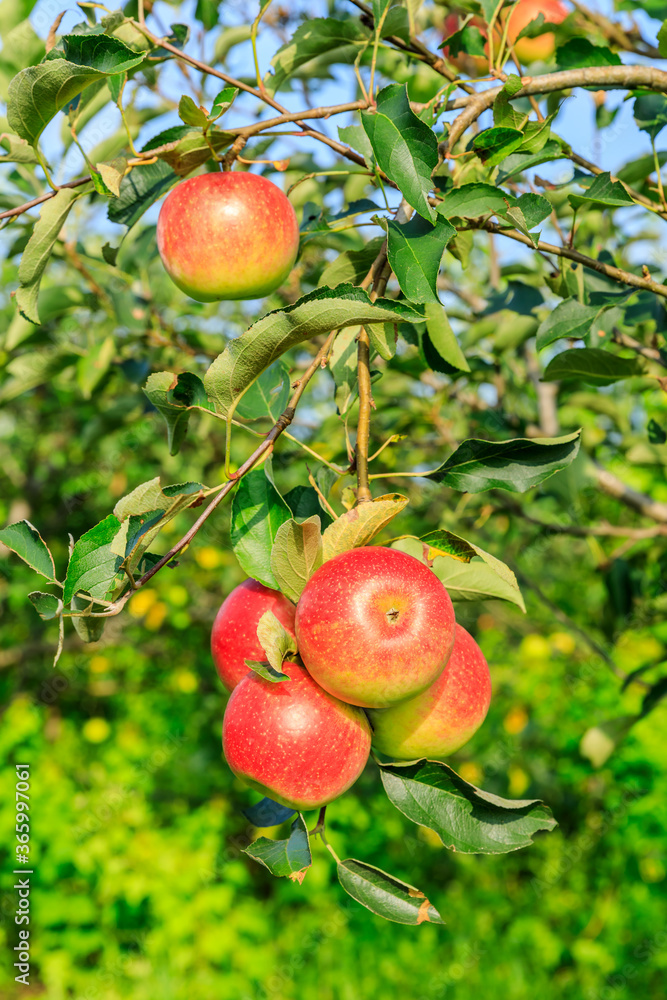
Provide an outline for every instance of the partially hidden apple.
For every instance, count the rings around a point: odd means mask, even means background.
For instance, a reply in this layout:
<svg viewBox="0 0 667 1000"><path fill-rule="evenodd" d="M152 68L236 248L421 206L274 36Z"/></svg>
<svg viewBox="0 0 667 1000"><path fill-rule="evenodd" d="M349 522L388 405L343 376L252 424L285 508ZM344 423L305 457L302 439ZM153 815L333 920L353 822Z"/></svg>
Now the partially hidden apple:
<svg viewBox="0 0 667 1000"><path fill-rule="evenodd" d="M299 227L292 204L278 187L262 176L243 172L226 171L205 174L184 180L171 191L162 205L157 224L157 244L164 267L177 286L193 298L203 302L225 299L248 299L266 296L280 286L288 276L295 262L299 244Z"/></svg>
<svg viewBox="0 0 667 1000"><path fill-rule="evenodd" d="M211 634L211 652L219 677L230 692L249 671L244 659L265 660L266 656L257 637L256 629L259 621L266 611L271 611L290 634L294 636L295 607L284 595L261 584L253 579L248 579L232 591L223 602L214 621Z"/></svg>
<svg viewBox="0 0 667 1000"><path fill-rule="evenodd" d="M228 764L235 775L273 800L300 811L320 808L344 793L359 777L369 757L371 738L369 721L362 710L337 700L320 688L304 668L294 663L284 662L283 670L291 680L273 683L252 672L238 684L228 702L223 721L223 751Z"/></svg>
<svg viewBox="0 0 667 1000"><path fill-rule="evenodd" d="M457 625L453 651L443 671L434 683L417 697L390 708L368 712L373 728L373 748L395 760L412 760L424 757L439 760L451 754L469 741L485 719L490 704L491 686L488 664L478 644L462 626Z"/></svg>
<svg viewBox="0 0 667 1000"><path fill-rule="evenodd" d="M330 694L353 705L382 708L414 696L426 688L438 677L449 657L454 641L455 619L452 603L444 586L426 565L410 555L388 547L368 546L345 552L325 562L309 580L298 602L295 623L299 653L311 676Z"/></svg>
<svg viewBox="0 0 667 1000"><path fill-rule="evenodd" d="M473 78L488 75L489 71L488 55L474 55L461 51L455 56L450 54L450 46L444 46L442 50L444 56L460 73L464 73ZM449 12L446 17L444 23L444 40L459 30L465 17L456 12ZM478 28L483 38L488 39L488 31L485 23L480 17L474 17L467 23L472 27ZM484 51L488 54L488 42L484 47Z"/></svg>
<svg viewBox="0 0 667 1000"><path fill-rule="evenodd" d="M548 60L553 56L555 49L555 37L553 32L546 32L534 38L525 37L516 42L518 35L530 22L536 20L541 13L547 23L560 24L570 13L561 0L519 0L502 21L503 28L507 25L507 41L512 44L517 58L522 63Z"/></svg>
<svg viewBox="0 0 667 1000"><path fill-rule="evenodd" d="M549 60L555 51L555 37L553 32L547 32L534 38L525 37L517 41L518 35L530 22L536 20L541 13L547 23L560 24L568 15L569 11L560 0L519 0L507 13L501 13L494 29L493 36L495 54L499 51L505 28L507 28L507 41L513 46L517 59L522 63ZM461 72L473 77L485 76L489 73L488 57L489 47L488 42L484 45L485 56L476 55L460 52L455 56L449 54L449 46L443 46L443 54L453 66ZM443 27L445 39L455 33L461 26L466 15L452 11L446 16ZM480 17L474 17L467 23L472 27L478 28L483 38L488 39L488 27Z"/></svg>

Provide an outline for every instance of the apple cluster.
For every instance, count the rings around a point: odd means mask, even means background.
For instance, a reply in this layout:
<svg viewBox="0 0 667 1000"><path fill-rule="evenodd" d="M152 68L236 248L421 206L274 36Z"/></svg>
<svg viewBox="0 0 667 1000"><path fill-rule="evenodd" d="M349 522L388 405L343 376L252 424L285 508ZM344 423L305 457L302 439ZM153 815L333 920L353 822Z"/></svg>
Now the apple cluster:
<svg viewBox="0 0 667 1000"><path fill-rule="evenodd" d="M223 752L233 774L271 799L301 811L322 807L345 792L359 777L372 749L394 760L441 759L463 746L482 724L490 705L491 687L488 664L475 640L456 622L452 602L445 587L425 563L398 550L374 545L349 550L323 563L307 583L296 606L283 595L251 579L238 586L221 605L212 628L211 650L220 679L231 693L223 719ZM268 616L299 650L292 661L283 661L281 673L269 678L248 666L267 657L258 636L258 624Z"/></svg>

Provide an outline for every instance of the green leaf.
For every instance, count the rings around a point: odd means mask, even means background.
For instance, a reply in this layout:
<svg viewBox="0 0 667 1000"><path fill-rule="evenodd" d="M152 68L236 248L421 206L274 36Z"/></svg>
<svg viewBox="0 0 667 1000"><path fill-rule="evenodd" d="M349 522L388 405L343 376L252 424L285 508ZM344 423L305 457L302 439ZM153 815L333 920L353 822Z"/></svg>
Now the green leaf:
<svg viewBox="0 0 667 1000"><path fill-rule="evenodd" d="M658 444L658 445L667 443L667 431L665 431L655 419L651 418L648 422L647 427L647 431L649 442L652 444Z"/></svg>
<svg viewBox="0 0 667 1000"><path fill-rule="evenodd" d="M536 347L540 350L559 339L564 338L583 339L590 329L592 323L600 311L600 307L583 305L577 298L571 297L558 304L558 305L541 324L537 332Z"/></svg>
<svg viewBox="0 0 667 1000"><path fill-rule="evenodd" d="M416 762L380 764L382 782L390 801L408 818L417 824L435 830L447 848L464 853L502 854L528 846L538 831L551 831L557 824L547 806L538 800L508 800L479 789L465 781L445 763L421 760Z"/></svg>
<svg viewBox="0 0 667 1000"><path fill-rule="evenodd" d="M377 868L353 859L346 859L337 863L337 871L339 882L343 888L350 896L377 915L394 922L415 925L427 922L438 924L444 923L439 913L422 892Z"/></svg>
<svg viewBox="0 0 667 1000"><path fill-rule="evenodd" d="M129 494L119 500L112 511L121 522L121 527L112 544L111 550L123 560L132 570L138 566L144 554L162 528L179 513L189 507L196 507L201 503L205 488L202 484L193 482L168 486L163 489L160 484L160 477L139 485ZM158 511L162 511L162 518L157 517Z"/></svg>
<svg viewBox="0 0 667 1000"><path fill-rule="evenodd" d="M661 94L646 94L636 98L633 107L633 115L639 129L648 133L653 142L667 124L667 98Z"/></svg>
<svg viewBox="0 0 667 1000"><path fill-rule="evenodd" d="M103 632L108 619L93 617L87 614L74 616L70 619L77 634L81 640L87 643L98 642ZM104 611L103 606L95 603L91 597L79 596L73 596L70 606L73 611L89 611L97 613Z"/></svg>
<svg viewBox="0 0 667 1000"><path fill-rule="evenodd" d="M269 663L276 671L280 671L286 657L297 652L296 640L284 627L272 611L268 610L263 614L258 623L256 631L258 640L267 657Z"/></svg>
<svg viewBox="0 0 667 1000"><path fill-rule="evenodd" d="M614 208L635 204L620 181L612 181L609 171L597 175L584 196L572 194L567 197L574 210L582 205L588 203Z"/></svg>
<svg viewBox="0 0 667 1000"><path fill-rule="evenodd" d="M287 877L293 881L301 884L312 862L308 833L303 816L299 814L292 825L289 838L276 841L261 837L243 851L261 864L277 877Z"/></svg>
<svg viewBox="0 0 667 1000"><path fill-rule="evenodd" d="M318 493L312 486L306 486L298 485L284 495L284 499L290 509L295 520L301 522L311 518L315 515L320 517L321 523L325 528L333 519L322 507Z"/></svg>
<svg viewBox="0 0 667 1000"><path fill-rule="evenodd" d="M522 132L516 129L500 126L487 129L476 135L471 144L471 149L475 151L482 162L488 167L494 166L500 163L507 157L521 147L524 137Z"/></svg>
<svg viewBox="0 0 667 1000"><path fill-rule="evenodd" d="M361 112L362 123L371 144L377 163L390 179L395 182L409 203L425 219L435 223L436 216L427 199L428 192L433 188L431 176L438 162L438 149L436 135L410 108L406 85L391 84L377 94L377 112Z"/></svg>
<svg viewBox="0 0 667 1000"><path fill-rule="evenodd" d="M209 122L215 121L219 118L231 107L239 92L238 88L232 87L225 87L216 97L213 102L212 109L208 117Z"/></svg>
<svg viewBox="0 0 667 1000"><path fill-rule="evenodd" d="M525 605L514 573L506 564L481 548L446 529L437 529L421 537L420 541L424 549L425 561L430 564L439 557L444 557L447 562L456 562L480 566L474 561L479 558L504 585L505 598L510 600L525 612Z"/></svg>
<svg viewBox="0 0 667 1000"><path fill-rule="evenodd" d="M402 537L392 543L392 547L425 561L444 585L453 601L477 602L489 599L504 600L514 604L525 613L525 605L515 575L506 565L486 551L442 528L420 539L413 536Z"/></svg>
<svg viewBox="0 0 667 1000"><path fill-rule="evenodd" d="M470 368L451 327L446 311L439 302L425 304L426 324L429 345L451 370L469 372ZM428 345L423 344L428 362L429 356ZM442 365L437 370L442 371Z"/></svg>
<svg viewBox="0 0 667 1000"><path fill-rule="evenodd" d="M335 400L339 416L345 415L358 397L358 348L357 344L361 327L355 326L343 329L336 338L331 353L329 364L329 368L336 386Z"/></svg>
<svg viewBox="0 0 667 1000"><path fill-rule="evenodd" d="M242 810L243 815L247 818L252 825L256 827L271 827L280 825L295 814L295 810L274 801L265 796L262 800Z"/></svg>
<svg viewBox="0 0 667 1000"><path fill-rule="evenodd" d="M205 109L195 104L194 100L189 95L183 95L179 101L178 110L179 117L186 124L201 128L206 127L209 123L209 116Z"/></svg>
<svg viewBox="0 0 667 1000"><path fill-rule="evenodd" d="M249 659L245 659L244 662L247 667L263 679L273 683L277 683L290 680L289 675L272 667L269 663Z"/></svg>
<svg viewBox="0 0 667 1000"><path fill-rule="evenodd" d="M125 550L124 554L126 559L132 555L142 538L158 524L164 518L164 510L159 507L154 510L139 514L134 514L129 517L125 537Z"/></svg>
<svg viewBox="0 0 667 1000"><path fill-rule="evenodd" d="M39 160L32 145L25 140L9 133L3 133L0 137L0 146L8 151L6 155L0 156L0 163L14 162L28 164L38 164Z"/></svg>
<svg viewBox="0 0 667 1000"><path fill-rule="evenodd" d="M667 58L667 20L665 20L658 32L657 38L659 51L663 58Z"/></svg>
<svg viewBox="0 0 667 1000"><path fill-rule="evenodd" d="M456 31L446 37L437 48L442 49L447 48L449 57L455 57L461 52L473 56L486 56L485 47L489 42L482 34L479 27L468 22Z"/></svg>
<svg viewBox="0 0 667 1000"><path fill-rule="evenodd" d="M275 541L271 556L271 568L280 590L284 594L294 603L298 601L307 582L323 561L323 547L320 516L317 514L301 522L291 519L282 524L276 534Z"/></svg>
<svg viewBox="0 0 667 1000"><path fill-rule="evenodd" d="M521 89L522 84L520 78L514 74L510 74L502 89L494 100L493 109L493 121L495 126L504 126L511 129L521 129L526 120L526 115L515 109L511 102L511 98Z"/></svg>
<svg viewBox="0 0 667 1000"><path fill-rule="evenodd" d="M74 546L68 567L64 586L63 601L67 605L78 591L84 591L94 597L107 599L113 591L113 584L121 564L121 558L112 551L111 545L121 526L119 519L114 514L110 514L102 521L79 538Z"/></svg>
<svg viewBox="0 0 667 1000"><path fill-rule="evenodd" d="M353 63L361 46L366 45L370 34L357 20L349 19L344 21L331 18L310 18L301 24L286 43L276 53L270 62L275 72L265 78L264 83L271 94L275 94L296 70L320 55L332 56L334 61L342 63Z"/></svg>
<svg viewBox="0 0 667 1000"><path fill-rule="evenodd" d="M28 520L22 520L0 530L0 541L8 548L14 552L35 571L50 581L56 581L55 567L52 554L36 528Z"/></svg>
<svg viewBox="0 0 667 1000"><path fill-rule="evenodd" d="M369 165L372 165L374 158L373 148L371 144L364 128L362 125L351 125L338 128L338 134L341 142L348 145L354 150L360 153Z"/></svg>
<svg viewBox="0 0 667 1000"><path fill-rule="evenodd" d="M120 185L127 170L127 161L125 157L119 156L107 162L101 162L96 164L96 168L106 187L114 197L120 196Z"/></svg>
<svg viewBox="0 0 667 1000"><path fill-rule="evenodd" d="M522 214L523 219L527 232L546 219L551 214L552 208L551 204L545 197L532 193L527 193L520 196L516 203L516 207Z"/></svg>
<svg viewBox="0 0 667 1000"><path fill-rule="evenodd" d="M253 470L242 478L232 500L230 533L233 550L241 566L248 576L273 589L279 589L271 568L271 553L279 526L291 518L291 512L263 468Z"/></svg>
<svg viewBox="0 0 667 1000"><path fill-rule="evenodd" d="M38 308L38 296L41 279L61 230L74 203L82 192L80 188L61 188L54 197L45 202L41 208L40 216L34 227L33 232L22 255L18 270L19 287L16 293L16 302L21 315L34 324L40 324Z"/></svg>
<svg viewBox="0 0 667 1000"><path fill-rule="evenodd" d="M405 508L409 499L398 494L389 494L361 504L348 511L333 522L323 533L323 561L327 561L337 555L357 547L365 546Z"/></svg>
<svg viewBox="0 0 667 1000"><path fill-rule="evenodd" d="M592 66L621 65L621 60L618 54L613 52L607 47L593 44L587 38L571 38L563 45L557 48L555 56L559 70L567 70Z"/></svg>
<svg viewBox="0 0 667 1000"><path fill-rule="evenodd" d="M266 369L252 384L238 403L236 410L236 415L246 419L253 420L268 416L275 422L287 405L291 389L291 380L289 370L283 360L279 359Z"/></svg>
<svg viewBox="0 0 667 1000"><path fill-rule="evenodd" d="M443 201L437 207L437 213L448 219L455 217L468 218L478 218L482 216L505 212L507 208L516 203L516 199L493 185L482 183L468 183L447 192Z"/></svg>
<svg viewBox="0 0 667 1000"><path fill-rule="evenodd" d="M172 127L152 138L143 148L143 152L151 151L163 161L180 177L185 176L212 159L214 155L213 150L217 153L230 146L235 137L213 126L208 127L206 138L200 129L193 130L190 125ZM146 167L141 167L139 171L144 171Z"/></svg>
<svg viewBox="0 0 667 1000"><path fill-rule="evenodd" d="M327 286L332 288L342 284L358 285L366 277L384 242L384 236L371 239L361 250L350 250L340 253L337 258L325 267L319 281L319 286Z"/></svg>
<svg viewBox="0 0 667 1000"><path fill-rule="evenodd" d="M85 399L90 399L106 375L114 359L116 352L116 344L114 339L110 334L105 339L89 348L85 355L79 358L77 365L77 382Z"/></svg>
<svg viewBox="0 0 667 1000"><path fill-rule="evenodd" d="M46 348L41 350L19 355L12 360L6 367L6 373L13 376L5 382L0 390L0 401L6 402L15 398L25 392L51 380L64 369L73 364L76 359L76 355L65 353L58 348L50 349Z"/></svg>
<svg viewBox="0 0 667 1000"><path fill-rule="evenodd" d="M371 350L375 352L384 360L390 360L396 354L397 330L397 324L393 323L387 323L383 324L366 324L366 330L369 336Z"/></svg>
<svg viewBox="0 0 667 1000"><path fill-rule="evenodd" d="M577 455L579 447L580 430L563 437L550 439L536 438L532 439L520 438L501 442L475 439L464 441L440 468L424 476L456 490L473 493L493 488L499 488L514 492L523 492L536 486L571 463Z"/></svg>
<svg viewBox="0 0 667 1000"><path fill-rule="evenodd" d="M178 174L165 162L159 161L133 170L122 178L119 197L110 199L108 210L108 217L111 222L123 224L130 228L140 219L148 208L171 188L179 179Z"/></svg>
<svg viewBox="0 0 667 1000"><path fill-rule="evenodd" d="M136 68L143 62L146 53L139 53L126 45L119 38L106 34L82 34L77 33L62 36L59 43L62 48L65 60L71 63L93 69L105 76L123 73Z"/></svg>
<svg viewBox="0 0 667 1000"><path fill-rule="evenodd" d="M29 593L28 597L42 620L51 620L59 616L63 609L63 602L54 595L38 591Z"/></svg>
<svg viewBox="0 0 667 1000"><path fill-rule="evenodd" d="M7 118L10 126L15 133L32 144L36 142L46 126L56 113L88 86L105 77L139 65L144 60L144 54L138 54L117 39L106 35L68 35L61 39L66 58L49 58L44 62L24 69L14 77L9 86L7 102Z"/></svg>
<svg viewBox="0 0 667 1000"><path fill-rule="evenodd" d="M387 255L400 287L406 298L416 303L439 303L437 292L437 279L443 254L447 244L456 234L455 228L443 218L437 218L434 226L417 215L401 226L393 220L388 223Z"/></svg>
<svg viewBox="0 0 667 1000"><path fill-rule="evenodd" d="M575 379L580 379L586 383L598 386L609 385L619 380L641 374L642 370L637 358L625 359L599 348L582 348L563 351L550 361L542 376L542 381L548 382Z"/></svg>
<svg viewBox="0 0 667 1000"><path fill-rule="evenodd" d="M177 376L165 371L153 374L149 377L143 390L151 403L165 419L168 432L168 442L171 456L177 454L186 435L189 419L194 410L211 410L212 406L209 402L202 381L195 373L183 372Z"/></svg>
<svg viewBox="0 0 667 1000"><path fill-rule="evenodd" d="M504 160L502 167L497 176L498 184L503 183L532 168L546 162L567 158L565 144L555 139L549 139L539 151L534 153L518 151L513 153Z"/></svg>
<svg viewBox="0 0 667 1000"><path fill-rule="evenodd" d="M372 303L367 293L358 287L343 285L333 289L324 287L308 294L292 305L266 315L239 337L231 341L223 352L216 358L205 375L204 384L208 395L216 402L223 413L233 412L240 398L265 369L289 349L304 341L339 328L369 322L389 322L420 318L409 306L389 300L379 299Z"/></svg>

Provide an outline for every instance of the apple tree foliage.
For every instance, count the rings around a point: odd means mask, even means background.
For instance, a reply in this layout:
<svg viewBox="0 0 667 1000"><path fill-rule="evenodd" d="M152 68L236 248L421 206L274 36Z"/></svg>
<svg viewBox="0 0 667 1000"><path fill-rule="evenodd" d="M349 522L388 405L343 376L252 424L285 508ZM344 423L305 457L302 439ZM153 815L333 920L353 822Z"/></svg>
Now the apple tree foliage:
<svg viewBox="0 0 667 1000"><path fill-rule="evenodd" d="M0 539L41 577L41 588L28 595L39 617L58 626L61 650L67 621L85 642L95 641L132 595L177 557L228 501L229 543L245 573L297 600L309 577L326 558L375 540L400 547L429 563L456 602L502 601L526 610L519 583L550 603L529 568L557 537L585 547L609 593L609 619L579 630L581 641L641 697L636 714L611 718L583 734L582 750L596 767L667 692L667 680L653 659L624 674L609 649L622 630L662 620L665 610L667 489L654 474L667 460L667 392L664 148L667 120L667 21L652 40L627 15L612 21L578 5L561 25L546 25L541 14L521 34L554 34L554 50L547 62L521 66L506 36L488 52L488 75L468 80L442 53L481 55L480 31L462 29L446 42L442 29L450 4L402 0L332 0L319 11L261 0L249 23L242 8L198 0L195 20L182 24L177 5L132 2L117 10L86 2L47 25L29 19L32 3L5 0L0 4L2 121L0 217L5 248L1 404L20 416L34 394L72 391L96 415L81 449L124 428L141 448L152 433L165 434L164 464L67 546L23 518L1 530ZM223 169L258 170L286 189L301 219L301 255L288 283L263 302L199 304L179 293L164 275L155 249L155 204L185 176ZM516 850L556 824L547 806L536 800L507 800L472 786L442 762L377 763L387 797L400 812L457 852L494 854ZM336 858L340 883L350 895L377 914L408 925L443 919L421 891L363 861ZM274 874L301 881L312 861L305 819L265 799L245 812L259 829L290 821L283 840L259 837L246 852ZM494 28L513 4L502 0L461 0L456 9ZM210 482L187 481L187 470L203 439L217 441ZM267 639L265 676L280 682L285 646ZM623 0L619 7L661 17L662 5ZM175 545L160 533L188 517L191 525ZM421 532L401 528L408 504L417 512Z"/></svg>

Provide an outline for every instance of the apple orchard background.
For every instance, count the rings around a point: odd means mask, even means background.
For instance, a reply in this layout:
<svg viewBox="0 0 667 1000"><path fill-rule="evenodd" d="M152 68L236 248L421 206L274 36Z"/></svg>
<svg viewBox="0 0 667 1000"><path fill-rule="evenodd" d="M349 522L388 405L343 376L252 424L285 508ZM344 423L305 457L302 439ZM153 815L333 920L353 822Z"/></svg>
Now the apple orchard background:
<svg viewBox="0 0 667 1000"><path fill-rule="evenodd" d="M645 684L658 682L666 657L664 525L600 490L593 461L641 495L665 505L666 395L655 380L636 376L603 389L570 382L558 394L557 420L562 434L583 427L581 452L574 463L529 493L460 494L424 479L380 481L411 498L398 526L403 534L441 526L465 535L516 569L528 612L497 601L459 603L456 616L476 636L491 666L494 695L485 725L451 763L468 780L503 796L542 798L560 825L526 849L499 857L451 854L430 831L412 825L388 803L372 770L329 810L329 837L341 856L355 855L427 890L446 926L389 924L358 906L338 887L328 853L316 845L316 863L301 886L273 878L241 852L254 835L238 807L257 798L232 777L220 755L220 728L225 701L208 653L211 621L223 597L244 578L229 545L229 508L221 507L173 569L158 574L88 648L70 630L57 668L52 665L57 634L26 601L34 575L4 548L0 556L2 760L28 759L32 776L32 842L37 871L32 897L32 986L16 986L9 959L0 970L2 996L36 995L55 1000L246 1000L345 1000L386 995L425 1000L482 998L659 999L667 976L665 701L637 720L647 688L618 680L638 669ZM102 197L77 203L42 282L39 328L17 317L11 294L32 222L24 215L2 232L1 365L9 368L0 387L0 518L4 524L29 517L63 561L70 531L76 538L107 515L119 497L144 480L218 482L223 478L224 440L213 418L195 418L181 453L170 456L163 424L140 390L150 371L199 369L256 316L316 287L324 262L380 233L368 225L310 240L290 285L264 302L200 305L180 294L163 273L155 248L155 205L125 237L115 271L102 261L102 244L117 245L125 229L108 221ZM517 436L537 423L535 331L559 300L535 274L535 255L518 244L478 234L465 261L445 254L441 294L473 370L464 382L423 369L416 348L405 347L375 384L374 441L395 433L405 436L384 454L384 469L429 468L443 460L453 439ZM623 91L573 90L552 126L581 155L643 190L653 149ZM253 82L248 25L256 12L251 4L154 4L159 24L185 23L193 29L186 50ZM586 212L577 245L607 249L626 267L665 277L664 219L629 208ZM0 99L18 69L42 58L49 29L63 3L0 2ZM159 85L128 101L127 117L137 148L179 120L176 108L182 93L212 99L220 88L171 61L160 70ZM357 99L353 68L321 58L281 90L281 101L292 110ZM290 159L285 171L255 166L286 190L306 174L351 167L315 141L284 137L268 148L260 138L245 149L248 158ZM293 431L329 460L341 460L341 432L327 372L312 384ZM270 6L258 35L261 72L304 15L348 18L358 13L351 3ZM300 220L307 202L337 211L360 197L382 198L364 175L332 176L304 180L290 195ZM102 102L78 136L94 161L109 159L126 144L117 108ZM43 134L42 147L59 181L80 177L85 163L60 115ZM665 307L640 294L633 299L623 329L658 347L664 343ZM12 164L0 167L0 209L11 208L44 189L40 168ZM627 26L630 12L652 47L665 14L662 2L590 3L596 10ZM427 65L383 62L382 82L407 82L411 99L426 102L444 83ZM283 492L307 480L307 454L285 439L276 450L273 469ZM563 158L538 167L565 219L576 166ZM13 767L5 768L0 799L0 848L8 871L13 847ZM445 8L426 3L423 37L436 52ZM12 942L15 897L8 876L0 897L4 937ZM259 102L243 96L224 119L228 127L252 120ZM163 552L190 526L181 514L159 536ZM23 50L11 33L28 16L34 28ZM628 538L595 533L600 524L631 525ZM68 32L84 15L72 5L57 31ZM666 64L620 48L622 62ZM305 351L296 349L288 362L302 364ZM328 130L358 120L344 114Z"/></svg>

